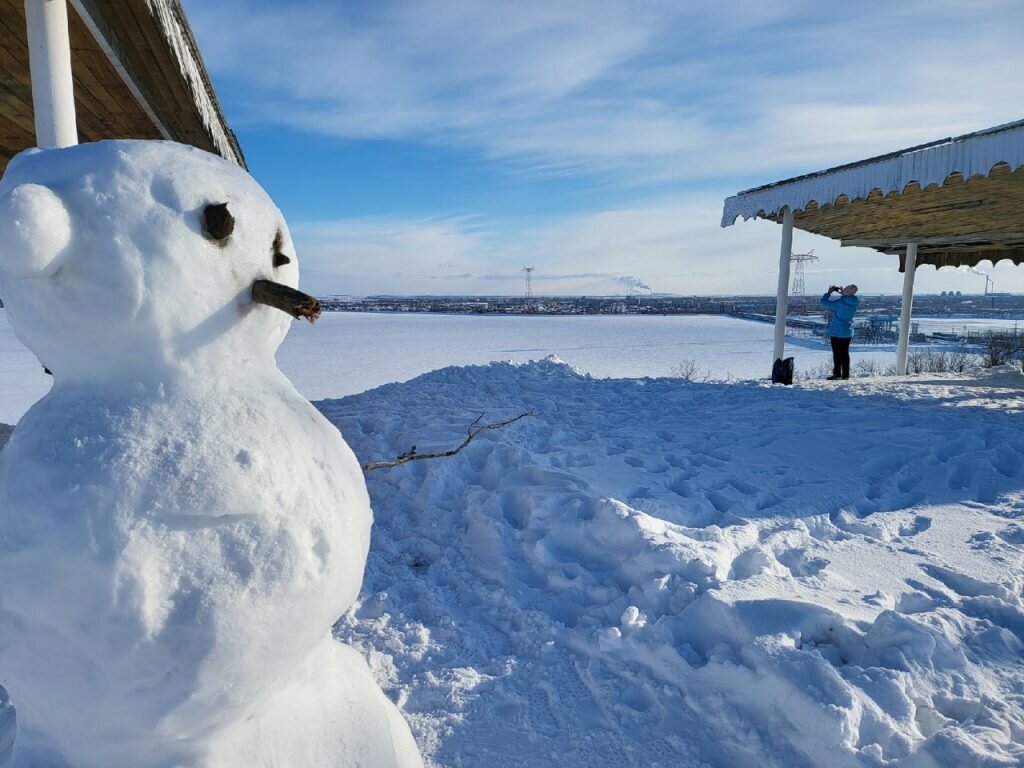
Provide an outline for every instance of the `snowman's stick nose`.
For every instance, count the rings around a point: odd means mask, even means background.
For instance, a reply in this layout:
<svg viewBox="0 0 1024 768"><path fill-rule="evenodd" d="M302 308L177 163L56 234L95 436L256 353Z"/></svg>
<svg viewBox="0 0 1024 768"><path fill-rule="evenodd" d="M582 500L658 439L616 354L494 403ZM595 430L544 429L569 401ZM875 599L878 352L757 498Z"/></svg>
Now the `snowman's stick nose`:
<svg viewBox="0 0 1024 768"><path fill-rule="evenodd" d="M314 297L282 284L267 280L258 280L253 283L252 290L252 300L284 311L296 318L304 318L313 324L319 317L321 310L319 301Z"/></svg>

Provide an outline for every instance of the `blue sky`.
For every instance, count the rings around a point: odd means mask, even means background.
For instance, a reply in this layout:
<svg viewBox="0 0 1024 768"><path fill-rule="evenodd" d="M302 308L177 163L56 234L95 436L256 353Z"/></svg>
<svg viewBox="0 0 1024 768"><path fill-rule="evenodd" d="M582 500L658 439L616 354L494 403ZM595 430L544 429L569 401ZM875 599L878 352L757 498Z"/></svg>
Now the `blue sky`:
<svg viewBox="0 0 1024 768"><path fill-rule="evenodd" d="M742 189L928 141L1024 118L1019 72L1024 72L1024 2L996 0L829 3L788 0L724 2L597 0L290 2L185 0L184 4L230 124L238 135L252 172L282 207L298 247L305 289L320 294L520 294L523 265L534 266L535 292L549 294L611 294L634 290L687 294L775 293L780 227L762 220L720 229L722 200ZM865 292L896 293L902 286L894 259L796 232L794 250L813 250L821 259L806 269L809 292L836 282L857 282ZM985 279L965 272L924 268L917 274L918 291L983 291ZM985 265L998 290L1024 291L1024 268Z"/></svg>

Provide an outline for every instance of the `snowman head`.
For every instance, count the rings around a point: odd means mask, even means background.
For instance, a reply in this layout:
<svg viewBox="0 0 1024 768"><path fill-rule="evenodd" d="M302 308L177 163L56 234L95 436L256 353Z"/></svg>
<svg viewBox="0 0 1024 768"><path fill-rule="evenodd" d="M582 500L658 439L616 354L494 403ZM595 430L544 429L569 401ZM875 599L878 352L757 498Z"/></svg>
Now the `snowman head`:
<svg viewBox="0 0 1024 768"><path fill-rule="evenodd" d="M294 316L314 320L320 309L313 298L297 292L298 266L292 242L282 215L265 192L243 169L205 151L165 141L106 141L60 149L30 150L15 157L0 183L0 294L16 334L55 375L56 380L147 380L227 366L234 368L270 363Z"/></svg>

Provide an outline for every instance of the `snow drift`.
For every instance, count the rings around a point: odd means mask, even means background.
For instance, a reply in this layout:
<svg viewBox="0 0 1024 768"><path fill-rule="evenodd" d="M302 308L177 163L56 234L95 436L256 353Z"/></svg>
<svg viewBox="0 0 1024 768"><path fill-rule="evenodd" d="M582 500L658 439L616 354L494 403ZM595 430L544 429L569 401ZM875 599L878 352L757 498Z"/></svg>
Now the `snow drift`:
<svg viewBox="0 0 1024 768"><path fill-rule="evenodd" d="M1019 766L1024 760L1024 488L1024 445L1019 422L1024 410L1024 375L1010 368L963 376L806 383L787 388L758 384L692 384L675 379L601 380L552 360L530 364L451 368L319 406L343 431L363 460L455 446L479 413L494 421L531 409L538 415L479 438L453 458L367 474L377 516L363 593L335 634L366 652L382 685L397 697L427 758L434 765L805 767L820 766Z"/></svg>

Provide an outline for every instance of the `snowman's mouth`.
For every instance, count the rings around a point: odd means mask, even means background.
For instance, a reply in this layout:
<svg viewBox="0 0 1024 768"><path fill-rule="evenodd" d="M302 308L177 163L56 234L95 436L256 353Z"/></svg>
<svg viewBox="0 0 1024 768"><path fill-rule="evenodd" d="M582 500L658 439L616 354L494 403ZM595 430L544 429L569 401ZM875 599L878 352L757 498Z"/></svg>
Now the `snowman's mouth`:
<svg viewBox="0 0 1024 768"><path fill-rule="evenodd" d="M295 318L303 318L313 324L319 317L321 310L319 302L316 298L285 285L269 280L258 280L253 283L252 290L252 301L282 310Z"/></svg>

